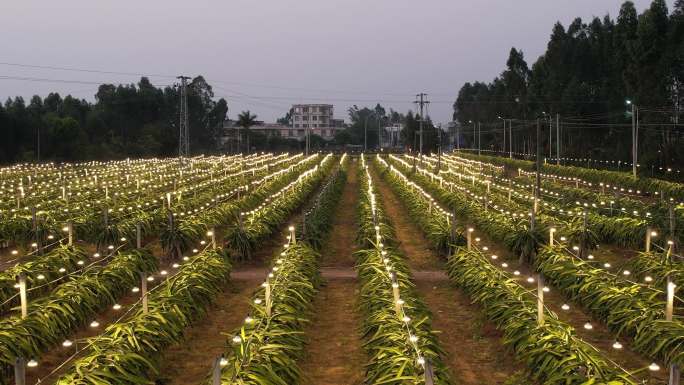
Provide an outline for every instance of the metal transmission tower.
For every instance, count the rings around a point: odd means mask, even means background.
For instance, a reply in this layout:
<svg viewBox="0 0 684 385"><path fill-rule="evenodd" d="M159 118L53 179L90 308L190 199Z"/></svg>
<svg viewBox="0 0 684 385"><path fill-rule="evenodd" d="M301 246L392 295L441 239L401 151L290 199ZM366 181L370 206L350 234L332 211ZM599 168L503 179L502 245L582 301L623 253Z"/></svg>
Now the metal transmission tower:
<svg viewBox="0 0 684 385"><path fill-rule="evenodd" d="M180 89L180 97L179 120L179 158L188 157L190 153L189 146L189 128L188 117L187 94L187 80L191 78L184 76L178 76L177 78L181 80Z"/></svg>
<svg viewBox="0 0 684 385"><path fill-rule="evenodd" d="M424 113L424 106L430 103L430 102L426 100L427 94L425 93L420 93L416 95L417 100L413 102L418 104L420 109L420 118L419 125L420 123L419 134L419 152L422 157L423 149L423 135Z"/></svg>

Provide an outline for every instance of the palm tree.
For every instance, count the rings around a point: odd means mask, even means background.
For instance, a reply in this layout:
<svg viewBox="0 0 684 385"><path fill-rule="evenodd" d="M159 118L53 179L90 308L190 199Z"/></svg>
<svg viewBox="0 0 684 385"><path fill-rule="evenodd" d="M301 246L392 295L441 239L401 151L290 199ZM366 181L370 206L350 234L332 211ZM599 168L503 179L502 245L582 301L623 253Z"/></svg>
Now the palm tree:
<svg viewBox="0 0 684 385"><path fill-rule="evenodd" d="M247 111L243 111L238 115L237 126L244 128L247 134L247 153L251 152L250 142L249 144L250 133L249 128L256 124L257 115L252 115L248 109ZM241 134L239 134L238 139L239 143L241 140Z"/></svg>

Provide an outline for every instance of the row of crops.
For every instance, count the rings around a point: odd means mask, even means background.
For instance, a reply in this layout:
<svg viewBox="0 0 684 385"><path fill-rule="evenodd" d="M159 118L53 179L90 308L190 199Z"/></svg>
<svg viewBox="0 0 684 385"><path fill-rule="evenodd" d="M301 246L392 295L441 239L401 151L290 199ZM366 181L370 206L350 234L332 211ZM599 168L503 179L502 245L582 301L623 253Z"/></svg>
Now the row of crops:
<svg viewBox="0 0 684 385"><path fill-rule="evenodd" d="M206 195L207 201L198 200L173 212L175 205L166 207L167 222L160 226L157 242L174 247L180 254L167 265L174 271L159 270L159 261L145 249L133 248L122 238L119 246L110 248L108 253L86 255L78 245L61 245L23 256L26 260L1 273L9 284L19 275L27 276L29 307L25 314L19 315L12 309L2 321L2 343L3 383L12 379L11 366L23 365L28 360L28 367L36 365L41 354L53 348L62 340L65 347L72 344L67 337L109 306L119 311L123 307L115 302L128 292L136 293L149 284L157 279L162 282L145 293L144 299L137 302L103 333L89 340L77 351L78 359L68 364L70 368L57 383L141 383L142 379L153 375L158 363L159 352L171 344L179 341L185 328L201 316L228 278L231 266L229 255L241 252L241 247L229 241L226 248L219 247L214 229L224 227L229 234L249 229L248 239L265 237L313 192L332 168L332 156L313 155L307 158L297 155L270 157L264 166L256 166L212 188ZM16 301L16 289L16 285L6 291L11 301ZM122 221L112 220L109 225L118 226ZM141 215L147 211L142 208L134 214ZM93 320L91 327L100 326Z"/></svg>
<svg viewBox="0 0 684 385"><path fill-rule="evenodd" d="M257 154L246 156L199 157L180 161L156 159L41 166L21 165L0 169L0 263L0 384L10 384L56 349L73 349L74 354L41 378L42 383L73 384L149 384L159 379L165 350L184 341L185 332L207 316L218 296L225 295L234 267L246 263L288 224L287 236L268 261L263 282L253 287L248 310L240 325L227 325L223 333L225 349L198 384L297 384L305 379L300 366L307 344L307 328L316 312L314 302L323 282L320 263L336 212L353 208L338 206L349 172L358 174L357 237L354 268L357 279L358 332L366 359L365 384L457 384L458 379L446 364L430 309L416 287L414 275L377 185L385 184L392 190L435 252L446 260L445 271L450 282L470 298L503 336L501 342L528 369L529 379L541 384L639 384L664 366L676 370L684 364L684 327L678 309L677 285L684 284L684 269L676 250L682 239L682 206L677 206L678 185L607 178L611 175L548 167L536 196L528 165L472 155L452 154L441 156L381 155L352 158L321 154ZM596 346L573 326L573 320L543 301L549 289L583 312L609 330L616 350L628 349L648 363L642 367L625 367L615 353ZM479 234L504 249L511 257L493 255ZM113 322L100 326L100 316L111 309L117 312ZM78 331L91 330L88 338L75 341Z"/></svg>
<svg viewBox="0 0 684 385"><path fill-rule="evenodd" d="M546 203L558 207L558 203L540 199L540 213L535 229L528 215L533 208L528 198L521 193L522 200L516 201L509 189L498 192L493 187L493 176L482 172L480 165L472 167L457 157L415 159L407 156L403 157L390 156L388 160L378 160L395 184L412 190L415 199L423 199L423 206L414 210L414 218L420 223L420 213L429 212L434 202L442 202L457 217L466 221L464 228L475 227L516 254L530 259L534 268L552 285L560 290L566 297L580 305L597 319L605 323L617 337L632 340L631 348L650 359L679 366L681 362L680 340L684 335L678 315L668 315L665 304L666 294L672 294L676 279L681 269L670 243L658 252L642 253L620 266L618 272L611 271L608 264L601 265L592 255L580 253L581 235L589 230L587 225L576 239L568 229L575 213L560 216L559 211L544 210ZM483 292L469 287L484 282L468 274L474 272L463 269L476 258L473 250L465 251L466 257L461 257L463 250L450 256L450 274L461 286L483 300L482 304L487 308L495 305L494 297L485 297ZM491 264L499 276L494 275L491 280L502 285L506 279L520 279L505 273L504 269ZM471 266L482 269L482 262L496 262L492 259L484 258ZM554 233L557 237L554 246L549 247L544 245ZM634 282L631 277L641 277L644 282ZM656 286L670 280L668 285ZM608 379L600 373L599 378Z"/></svg>

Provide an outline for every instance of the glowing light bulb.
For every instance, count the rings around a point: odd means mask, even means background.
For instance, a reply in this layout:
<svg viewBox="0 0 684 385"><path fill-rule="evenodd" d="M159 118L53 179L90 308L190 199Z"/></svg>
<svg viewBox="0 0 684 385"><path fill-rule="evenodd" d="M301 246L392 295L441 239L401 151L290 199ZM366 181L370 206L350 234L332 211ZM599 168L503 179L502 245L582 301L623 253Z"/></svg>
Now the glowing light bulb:
<svg viewBox="0 0 684 385"><path fill-rule="evenodd" d="M99 322L95 320L90 323L90 327L95 328L99 327L100 325L100 323Z"/></svg>
<svg viewBox="0 0 684 385"><path fill-rule="evenodd" d="M119 304L114 304L112 308L114 309L112 310L119 310L123 307Z"/></svg>
<svg viewBox="0 0 684 385"><path fill-rule="evenodd" d="M648 367L649 370L652 371L658 371L660 370L660 366L659 365L655 363L651 363Z"/></svg>
<svg viewBox="0 0 684 385"><path fill-rule="evenodd" d="M591 330L593 329L593 325L589 322L587 321L584 325L584 329Z"/></svg>
<svg viewBox="0 0 684 385"><path fill-rule="evenodd" d="M71 341L67 339L68 340L63 341L62 346L67 347L69 347L73 345L72 341Z"/></svg>
<svg viewBox="0 0 684 385"><path fill-rule="evenodd" d="M615 341L613 345L612 346L613 348L618 350L623 348L623 346L619 341Z"/></svg>
<svg viewBox="0 0 684 385"><path fill-rule="evenodd" d="M565 304L564 303L561 307L562 310L566 311L570 309L569 305Z"/></svg>

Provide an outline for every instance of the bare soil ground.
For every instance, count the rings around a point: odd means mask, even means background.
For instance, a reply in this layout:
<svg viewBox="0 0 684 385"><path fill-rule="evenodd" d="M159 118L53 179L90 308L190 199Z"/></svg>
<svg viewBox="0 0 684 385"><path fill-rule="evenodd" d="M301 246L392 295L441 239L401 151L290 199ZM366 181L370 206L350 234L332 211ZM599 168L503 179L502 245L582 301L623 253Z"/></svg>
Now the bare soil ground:
<svg viewBox="0 0 684 385"><path fill-rule="evenodd" d="M377 178L377 187L382 196L383 203L387 214L394 225L401 250L406 256L411 269L416 287L433 313L433 327L439 331L438 338L440 345L447 353L443 358L451 372L452 377L458 384L504 384L511 377L518 377L523 368L500 341L502 334L482 316L477 306L471 303L468 297L458 289L452 286L443 270L444 260L429 248L429 243L420 230L410 219L410 215L390 188L381 178ZM483 378L483 373L487 373L487 379Z"/></svg>
<svg viewBox="0 0 684 385"><path fill-rule="evenodd" d="M547 285L551 291L544 296L544 304L558 315L560 319L575 328L577 336L599 349L603 355L629 371L646 368L652 361L630 349L630 341L620 337L619 341L623 346L621 350L614 349L612 345L616 340L616 336L601 322L595 319L578 304L571 301L563 296L558 289L551 285ZM527 263L520 264L518 257L513 255L502 245L494 241L476 227L472 225L475 229L473 237L475 243L480 247L487 246L490 254L499 256L494 265L511 273L517 270L520 274L519 283L531 290L536 290L536 282L530 284L525 280L534 273ZM627 260L628 256L623 249L621 257L617 247L606 247L602 250L594 253L598 259L610 260L615 266L620 265ZM667 382L667 375L666 370L662 369L658 372L642 371L638 376L648 384L663 384ZM571 308L567 311L562 309L562 304L568 304ZM467 218L456 218L463 223L468 223ZM589 322L593 329L585 329L584 325ZM507 269L500 266L504 262L508 264Z"/></svg>
<svg viewBox="0 0 684 385"><path fill-rule="evenodd" d="M357 331L360 324L355 302L358 295L358 286L356 274L353 268L355 261L353 254L357 229L356 222L356 207L359 187L356 174L353 170L348 176L348 180L343 192L342 201L338 207L330 237L321 251L321 267L324 283L314 302L315 314L306 332L308 343L301 365L303 376L302 384L311 385L359 385L363 383L366 357L362 349L360 336Z"/></svg>

